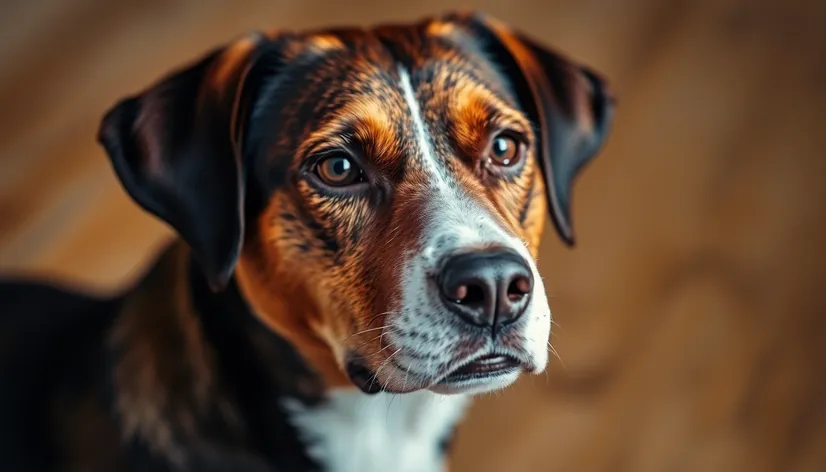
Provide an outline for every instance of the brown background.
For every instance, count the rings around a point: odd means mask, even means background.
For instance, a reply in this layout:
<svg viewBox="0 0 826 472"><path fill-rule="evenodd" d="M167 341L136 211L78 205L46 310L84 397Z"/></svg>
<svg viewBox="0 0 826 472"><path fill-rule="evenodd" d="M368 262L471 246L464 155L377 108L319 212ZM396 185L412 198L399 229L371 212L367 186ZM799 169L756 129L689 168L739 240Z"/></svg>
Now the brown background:
<svg viewBox="0 0 826 472"><path fill-rule="evenodd" d="M580 244L568 251L549 230L540 260L556 318L554 342L563 362L554 362L547 377L527 378L516 387L478 402L462 430L454 465L455 471L825 471L826 461L826 154L821 136L826 126L826 2L702 1L487 0L473 4L608 74L621 101L613 134L604 154L584 173L576 188L574 214ZM122 192L93 136L99 117L112 102L220 42L253 28L312 26L411 19L470 3L423 0L409 2L320 0L231 2L212 1L4 0L0 6L0 270L52 276L94 290L109 291L129 281L169 230L140 212Z"/></svg>

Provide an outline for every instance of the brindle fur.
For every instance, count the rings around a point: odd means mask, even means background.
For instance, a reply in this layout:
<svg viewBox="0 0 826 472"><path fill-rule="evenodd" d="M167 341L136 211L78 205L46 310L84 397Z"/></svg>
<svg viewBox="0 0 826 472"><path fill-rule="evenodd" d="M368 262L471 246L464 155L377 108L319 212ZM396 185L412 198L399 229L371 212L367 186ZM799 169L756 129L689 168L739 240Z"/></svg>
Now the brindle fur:
<svg viewBox="0 0 826 472"><path fill-rule="evenodd" d="M413 24L296 33L269 32L236 40L114 108L104 119L100 136L127 191L145 209L170 224L181 236L134 288L111 300L97 300L34 282L8 281L0 286L0 398L0 470L26 470L228 470L239 471L316 470L274 399L292 395L307 403L322 401L325 389L352 385L341 368L345 351L359 352L375 366L382 362L382 339L370 328L383 326L399 282L399 266L408 251L415 251L426 196L420 190L424 173L407 157L416 138L398 84L398 63L411 70L438 153L456 157L446 165L453 181L536 254L549 209L564 240L572 240L567 204L570 180L599 146L611 115L603 82L592 73L543 50L492 20L476 14L454 14ZM324 194L303 178L310 158L336 146L345 146L378 178L371 198ZM529 139L528 155L517 173L502 180L484 177L479 157L490 135L504 125L521 131ZM567 148L583 150L565 164ZM549 59L556 75L539 80L535 74L549 74ZM537 102L544 94L552 93L551 104Z"/></svg>

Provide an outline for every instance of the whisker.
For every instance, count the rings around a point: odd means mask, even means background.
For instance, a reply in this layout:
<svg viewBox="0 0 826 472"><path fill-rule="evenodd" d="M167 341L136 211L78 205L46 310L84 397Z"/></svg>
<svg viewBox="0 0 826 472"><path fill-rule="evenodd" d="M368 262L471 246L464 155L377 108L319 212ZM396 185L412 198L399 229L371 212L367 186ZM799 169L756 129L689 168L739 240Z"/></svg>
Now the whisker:
<svg viewBox="0 0 826 472"><path fill-rule="evenodd" d="M553 354L555 355L562 365L564 370L568 370L566 365L562 358L561 357L558 352L550 341L548 341L547 345Z"/></svg>
<svg viewBox="0 0 826 472"><path fill-rule="evenodd" d="M390 231L391 235L391 237L390 239L386 241L385 245L387 245L391 243L395 238L398 234L398 230L400 229L401 225L397 225L394 229Z"/></svg>
<svg viewBox="0 0 826 472"><path fill-rule="evenodd" d="M393 402L398 395L398 393L393 393L395 394L392 394L390 402L388 402L388 404L386 412L386 423L389 422L389 413Z"/></svg>
<svg viewBox="0 0 826 472"><path fill-rule="evenodd" d="M355 349L358 350L378 339L380 346L384 344L384 336L389 333L399 333L398 328L392 325L387 325L380 328L383 329L381 333L357 346ZM379 329L379 328L374 329L362 331L364 332L371 331L375 331Z"/></svg>
<svg viewBox="0 0 826 472"><path fill-rule="evenodd" d="M384 335L388 332L393 332L395 328L396 327L390 326L386 326L386 330L367 341L363 343L356 347L356 350L363 348L363 347L372 342L378 339L380 342L380 346L382 343L383 339L382 339Z"/></svg>
<svg viewBox="0 0 826 472"><path fill-rule="evenodd" d="M408 365L405 370L406 370L405 378L404 379L403 390L406 390L406 385L408 377L410 373L410 366L408 362ZM391 401L392 403L392 400Z"/></svg>
<svg viewBox="0 0 826 472"><path fill-rule="evenodd" d="M363 343L358 346L359 348L374 341L380 337L382 333L378 333L368 340L364 341ZM346 340L348 338L345 338L345 342Z"/></svg>
<svg viewBox="0 0 826 472"><path fill-rule="evenodd" d="M374 341L380 338L381 334L378 334L378 335L363 343L356 347L355 350L358 350L369 344Z"/></svg>
<svg viewBox="0 0 826 472"><path fill-rule="evenodd" d="M383 338L386 334L391 333L393 332L392 328L391 330L386 330L381 333L379 337L379 344L382 345L384 341Z"/></svg>
<svg viewBox="0 0 826 472"><path fill-rule="evenodd" d="M399 314L394 311L388 311L386 312L377 314L370 319L367 324L368 327L378 318L382 316L389 315L397 315Z"/></svg>
<svg viewBox="0 0 826 472"><path fill-rule="evenodd" d="M375 357L384 351L392 347L392 345L388 345L371 354L366 355L361 357L363 359L370 359Z"/></svg>
<svg viewBox="0 0 826 472"><path fill-rule="evenodd" d="M352 334L343 339L342 342L348 340L353 337L358 336L365 333L379 330L384 329L389 327L389 325L385 325L378 327L365 329Z"/></svg>
<svg viewBox="0 0 826 472"><path fill-rule="evenodd" d="M380 371L390 362L392 358L402 350L402 348L398 348L396 351L385 359L376 371L371 381L370 388L378 377L379 378ZM386 384L382 386L386 390Z"/></svg>

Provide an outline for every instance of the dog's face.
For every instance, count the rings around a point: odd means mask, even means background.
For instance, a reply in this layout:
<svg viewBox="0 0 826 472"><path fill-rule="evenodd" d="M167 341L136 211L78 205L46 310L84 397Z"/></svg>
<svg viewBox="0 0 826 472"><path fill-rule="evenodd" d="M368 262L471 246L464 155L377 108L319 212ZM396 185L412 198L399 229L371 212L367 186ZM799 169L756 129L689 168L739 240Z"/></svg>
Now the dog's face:
<svg viewBox="0 0 826 472"><path fill-rule="evenodd" d="M571 180L600 147L610 119L611 102L599 77L480 15L458 14L415 24L317 32L267 34L238 40L139 95L121 102L104 120L100 136L125 187L141 206L171 224L192 247L216 291L234 274L253 309L265 323L289 339L309 358L325 350L353 383L364 390L403 392L427 388L444 393L485 391L510 385L522 371L541 372L546 365L551 317L545 291L534 261L548 210L563 240L572 241L568 206Z"/></svg>

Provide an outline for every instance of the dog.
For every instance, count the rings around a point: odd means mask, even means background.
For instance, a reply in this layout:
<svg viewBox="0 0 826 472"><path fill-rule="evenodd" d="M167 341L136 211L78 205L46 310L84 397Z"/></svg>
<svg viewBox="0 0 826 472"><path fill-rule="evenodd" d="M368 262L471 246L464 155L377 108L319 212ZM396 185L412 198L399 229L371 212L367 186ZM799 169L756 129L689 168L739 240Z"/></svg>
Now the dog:
<svg viewBox="0 0 826 472"><path fill-rule="evenodd" d="M133 287L105 300L45 281L6 278L0 286L0 468L4 471L256 471L446 471L451 441L472 396L509 387L521 374L541 374L547 365L551 312L535 259L548 215L563 242L574 245L570 208L573 181L605 144L616 103L603 76L480 12L453 12L408 23L299 32L261 32L236 38L115 105L104 115L97 136L122 186L138 206L174 229L179 237L163 249Z"/></svg>

